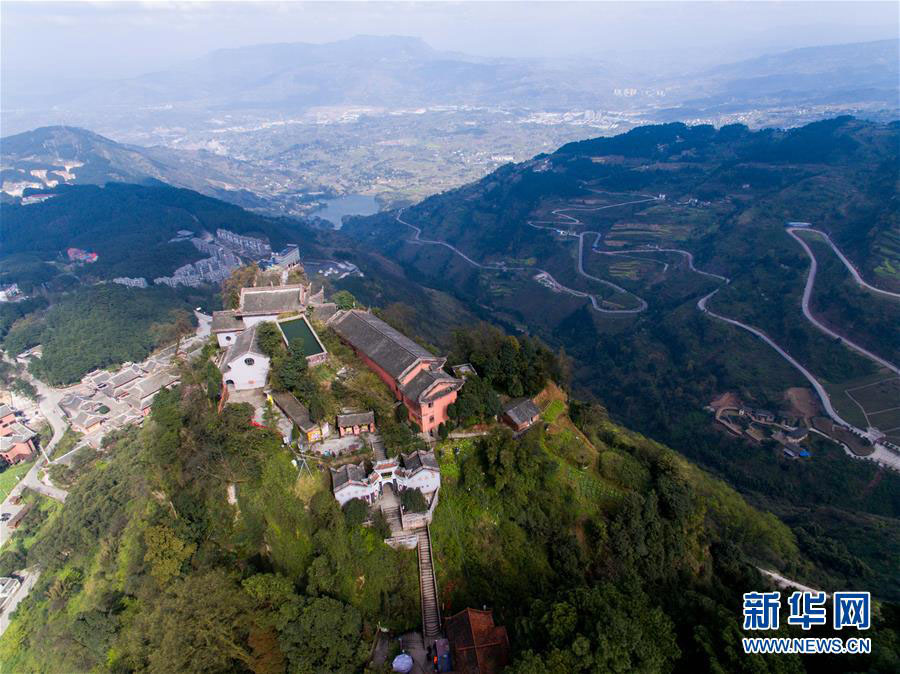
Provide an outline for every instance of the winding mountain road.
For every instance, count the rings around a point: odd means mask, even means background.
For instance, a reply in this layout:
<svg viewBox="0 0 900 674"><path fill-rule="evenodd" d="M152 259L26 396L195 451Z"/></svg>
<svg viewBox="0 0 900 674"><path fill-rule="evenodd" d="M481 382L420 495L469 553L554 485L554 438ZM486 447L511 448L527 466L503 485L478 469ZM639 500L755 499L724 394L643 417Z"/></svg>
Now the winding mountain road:
<svg viewBox="0 0 900 674"><path fill-rule="evenodd" d="M843 419L832 406L830 398L824 387L809 371L761 330L752 326L716 313L707 307L708 301L718 292L720 287L698 300L697 305L699 310L716 319L745 330L753 334L766 343L799 371L807 379L819 396L826 412L833 420L843 425L854 428L851 424Z"/></svg>
<svg viewBox="0 0 900 674"><path fill-rule="evenodd" d="M893 293L876 288L870 285L863 280L855 269L825 234L817 230L793 227L787 229L788 234L803 248L810 260L810 266L805 285L801 303L804 316L816 327L822 332L835 339L839 339L847 346L881 366L886 368L900 376L900 368L829 328L817 319L812 313L809 306L814 285L818 266L816 258L806 241L796 233L800 231L811 231L824 236L826 240L844 263L858 285L870 291L886 296L900 299L900 294Z"/></svg>
<svg viewBox="0 0 900 674"><path fill-rule="evenodd" d="M479 269L497 271L520 271L535 272L546 277L550 281L552 286L560 291L573 296L588 299L595 311L608 314L635 314L646 310L647 304L643 299L635 295L639 302L639 306L631 309L609 309L602 306L602 302L593 294L568 287L558 282L549 271L537 267L511 266L503 262L484 264L476 261L451 244L443 241L422 239L420 228L403 219L401 209L395 217L397 221L413 230L415 234L412 239L407 239L408 243L437 245L447 248L473 266ZM577 271L581 276L608 286L620 293L628 293L628 291L613 283L586 273L583 268L584 236L593 234L600 238L601 232L584 232L579 235L579 245ZM585 208L573 207L554 210L552 213L571 220L573 224L583 224L579 219L561 213L567 210L598 210L655 200L655 196L638 200L603 206ZM542 226L529 221L530 226L540 229L558 229L558 227Z"/></svg>
<svg viewBox="0 0 900 674"><path fill-rule="evenodd" d="M895 299L900 299L900 293L890 292L874 286L865 281L856 268L833 242L827 233L810 227L791 227L787 230L793 237L799 241L798 237L793 233L800 231L808 231L820 235L832 249L848 270L858 285L874 293Z"/></svg>

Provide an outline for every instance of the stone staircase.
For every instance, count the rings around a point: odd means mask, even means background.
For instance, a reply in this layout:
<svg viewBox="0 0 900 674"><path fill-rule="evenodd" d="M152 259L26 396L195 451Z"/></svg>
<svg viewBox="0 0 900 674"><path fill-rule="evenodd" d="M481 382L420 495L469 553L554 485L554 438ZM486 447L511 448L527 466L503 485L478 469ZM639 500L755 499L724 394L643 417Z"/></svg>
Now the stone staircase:
<svg viewBox="0 0 900 674"><path fill-rule="evenodd" d="M396 535L402 532L403 529L399 506L387 506L381 508L391 529L392 535Z"/></svg>
<svg viewBox="0 0 900 674"><path fill-rule="evenodd" d="M437 597L437 586L434 574L429 530L427 526L417 530L418 542L418 552L423 632L426 642L435 639L440 635L441 625L441 619Z"/></svg>

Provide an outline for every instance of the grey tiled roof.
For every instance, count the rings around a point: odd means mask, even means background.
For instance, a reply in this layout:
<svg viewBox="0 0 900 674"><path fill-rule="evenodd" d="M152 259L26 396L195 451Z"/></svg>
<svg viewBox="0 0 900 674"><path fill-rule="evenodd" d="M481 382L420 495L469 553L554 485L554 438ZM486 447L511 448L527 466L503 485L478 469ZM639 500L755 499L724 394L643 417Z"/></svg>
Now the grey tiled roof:
<svg viewBox="0 0 900 674"><path fill-rule="evenodd" d="M213 333L220 332L239 331L244 329L243 319L238 316L235 310L229 310L227 311L217 311L212 314L211 330Z"/></svg>
<svg viewBox="0 0 900 674"><path fill-rule="evenodd" d="M301 285L292 285L267 288L243 288L241 291L239 315L260 315L277 314L301 310L302 306L300 298Z"/></svg>
<svg viewBox="0 0 900 674"><path fill-rule="evenodd" d="M433 452L425 452L419 450L407 455L402 455L404 468L411 474L416 472L423 467L439 470L439 464Z"/></svg>
<svg viewBox="0 0 900 674"><path fill-rule="evenodd" d="M0 418L4 417L10 414L14 414L14 411L8 405L4 404L0 404Z"/></svg>
<svg viewBox="0 0 900 674"><path fill-rule="evenodd" d="M137 383L132 390L143 398L157 392L163 388L176 382L179 378L176 374L169 372L160 372L144 379Z"/></svg>
<svg viewBox="0 0 900 674"><path fill-rule="evenodd" d="M350 413L337 415L337 425L340 427L346 427L358 425L368 425L374 423L374 411L365 411L367 412Z"/></svg>
<svg viewBox="0 0 900 674"><path fill-rule="evenodd" d="M142 376L144 373L137 365L130 365L117 373L110 378L109 382L114 388L118 388L130 383Z"/></svg>
<svg viewBox="0 0 900 674"><path fill-rule="evenodd" d="M517 426L525 423L529 423L534 417L540 415L540 410L531 399L526 398L519 400L513 401L504 409L503 413Z"/></svg>
<svg viewBox="0 0 900 674"><path fill-rule="evenodd" d="M20 422L14 422L8 427L11 432L9 435L3 437L4 444L10 444L21 442L26 442L31 438L35 437L37 433ZM8 447L4 447L6 450Z"/></svg>
<svg viewBox="0 0 900 674"><path fill-rule="evenodd" d="M273 399L278 407L302 430L306 432L317 427L317 424L313 423L310 418L308 409L294 396L288 392L278 392L272 394Z"/></svg>
<svg viewBox="0 0 900 674"><path fill-rule="evenodd" d="M365 462L358 464L347 464L336 469L331 469L333 484L333 490L336 491L345 484L352 481L359 482L366 482L366 477Z"/></svg>
<svg viewBox="0 0 900 674"><path fill-rule="evenodd" d="M439 382L447 382L456 385L457 388L462 385L462 381L454 378L440 370L423 370L405 385L401 387L401 390L408 399L421 402L428 399L424 395L433 385Z"/></svg>
<svg viewBox="0 0 900 674"><path fill-rule="evenodd" d="M358 310L349 310L335 318L331 324L338 335L377 364L395 379L400 377L405 371L421 359L436 361L442 360L431 353L371 313Z"/></svg>
<svg viewBox="0 0 900 674"><path fill-rule="evenodd" d="M225 358L225 363L230 363L242 356L249 354L263 355L257 343L257 326L253 325L239 334L235 339L234 343L228 348Z"/></svg>

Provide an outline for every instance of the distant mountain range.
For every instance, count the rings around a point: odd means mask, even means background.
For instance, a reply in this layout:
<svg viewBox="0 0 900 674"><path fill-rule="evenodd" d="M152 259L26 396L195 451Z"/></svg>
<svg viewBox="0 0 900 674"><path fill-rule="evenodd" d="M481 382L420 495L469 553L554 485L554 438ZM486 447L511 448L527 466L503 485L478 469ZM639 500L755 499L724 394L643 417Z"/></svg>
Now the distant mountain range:
<svg viewBox="0 0 900 674"><path fill-rule="evenodd" d="M263 183L288 179L265 168L205 151L176 150L163 147L144 147L119 143L85 129L61 126L45 127L3 138L0 142L0 191L5 199L21 197L25 189L38 190L55 187L60 184L88 184L103 185L109 182L144 184L155 181L186 188L248 208L272 212L280 211L274 191L254 192L251 186Z"/></svg>
<svg viewBox="0 0 900 674"><path fill-rule="evenodd" d="M485 58L435 50L418 38L361 36L326 44L269 44L214 51L206 56L166 70L59 94L51 103L58 111L45 110L46 115L78 115L78 123L97 127L89 118L117 119L151 113L160 120L193 119L251 111L294 113L311 108L333 106L369 106L391 109L430 106L495 106L533 110L614 109L629 110L689 105L696 110L734 104L811 101L836 103L877 102L897 110L899 41L893 40L799 49L681 75L676 81L668 73L640 72L625 64L586 59L518 59ZM5 128L22 128L24 112L42 107L34 102L23 104L25 92L6 91L4 107Z"/></svg>

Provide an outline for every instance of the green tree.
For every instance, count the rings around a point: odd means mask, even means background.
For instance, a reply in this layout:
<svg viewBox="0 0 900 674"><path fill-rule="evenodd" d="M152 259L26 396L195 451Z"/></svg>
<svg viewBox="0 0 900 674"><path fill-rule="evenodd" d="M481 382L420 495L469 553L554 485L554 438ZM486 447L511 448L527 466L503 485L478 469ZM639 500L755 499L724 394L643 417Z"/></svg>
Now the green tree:
<svg viewBox="0 0 900 674"><path fill-rule="evenodd" d="M357 300L348 290L340 290L333 294L330 300L335 303L339 309L345 310L355 308L357 305Z"/></svg>
<svg viewBox="0 0 900 674"><path fill-rule="evenodd" d="M221 398L222 390L222 373L212 360L206 363L205 379L207 395L211 401L216 402Z"/></svg>
<svg viewBox="0 0 900 674"><path fill-rule="evenodd" d="M32 400L37 400L37 390L31 383L22 378L18 378L13 381L9 387L12 392L18 395L26 397Z"/></svg>
<svg viewBox="0 0 900 674"><path fill-rule="evenodd" d="M265 321L257 325L257 341L264 354L272 358L283 349L283 340L281 331L275 323L270 321Z"/></svg>
<svg viewBox="0 0 900 674"><path fill-rule="evenodd" d="M406 489L401 492L401 504L405 511L416 513L423 512L428 509L428 504L420 489L416 488L412 489Z"/></svg>
<svg viewBox="0 0 900 674"><path fill-rule="evenodd" d="M186 542L179 538L171 528L157 524L146 529L144 533L144 538L146 549L144 559L150 568L150 573L161 586L165 585L173 578L180 575L184 563L190 559L196 550L196 544Z"/></svg>
<svg viewBox="0 0 900 674"><path fill-rule="evenodd" d="M292 339L289 344L286 356L280 364L277 373L277 380L284 389L292 391L296 391L302 387L307 380L308 370L308 364L301 340L296 339Z"/></svg>
<svg viewBox="0 0 900 674"><path fill-rule="evenodd" d="M348 528L360 526L366 519L368 515L368 505L361 499L355 498L348 501L343 507L343 511Z"/></svg>
<svg viewBox="0 0 900 674"><path fill-rule="evenodd" d="M220 568L188 576L171 584L167 590L155 599L152 611L144 611L131 627L130 634L125 640L131 649L137 647L138 662L145 662L146 671L162 673L173 672L232 671L251 662L251 657L246 645L249 628L250 600L231 575Z"/></svg>
<svg viewBox="0 0 900 674"><path fill-rule="evenodd" d="M327 597L296 601L296 618L288 622L280 632L281 649L287 658L292 672L300 674L317 674L324 671L339 673L350 673L358 671L365 659L368 647L362 636L362 618L356 609L341 602Z"/></svg>

